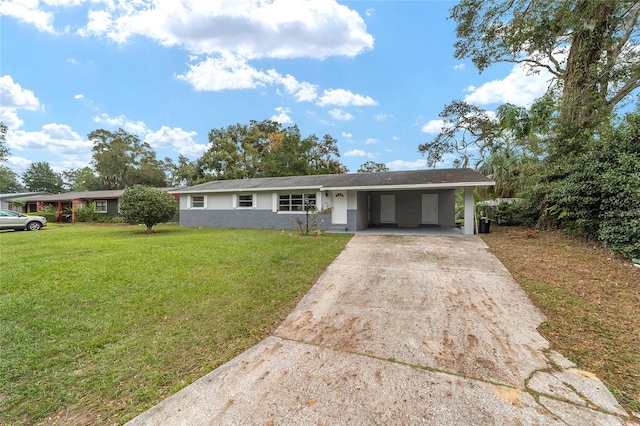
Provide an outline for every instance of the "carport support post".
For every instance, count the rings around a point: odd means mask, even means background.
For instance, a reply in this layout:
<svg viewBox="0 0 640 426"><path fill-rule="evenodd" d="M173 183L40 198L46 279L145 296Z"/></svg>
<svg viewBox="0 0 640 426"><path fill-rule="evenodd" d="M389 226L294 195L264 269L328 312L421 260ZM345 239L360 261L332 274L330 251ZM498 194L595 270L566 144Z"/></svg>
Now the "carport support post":
<svg viewBox="0 0 640 426"><path fill-rule="evenodd" d="M475 210L474 195L474 187L464 187L464 235L474 235L475 221L474 214Z"/></svg>

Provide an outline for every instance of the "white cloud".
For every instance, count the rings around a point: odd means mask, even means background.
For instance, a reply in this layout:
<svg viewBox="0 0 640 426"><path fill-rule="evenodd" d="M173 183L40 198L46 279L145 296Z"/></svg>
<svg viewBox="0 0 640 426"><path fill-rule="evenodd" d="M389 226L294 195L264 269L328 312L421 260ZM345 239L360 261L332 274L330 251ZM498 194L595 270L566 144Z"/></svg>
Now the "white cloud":
<svg viewBox="0 0 640 426"><path fill-rule="evenodd" d="M407 161L403 160L394 160L386 163L386 165L390 171L411 170L424 169L426 166L426 160Z"/></svg>
<svg viewBox="0 0 640 426"><path fill-rule="evenodd" d="M193 86L195 90L204 91L215 91L245 89L250 89L272 85L279 85L283 87L285 92L295 97L298 102L307 102L314 101L317 97L317 86L308 82L300 82L295 77L288 74L283 76L275 70L261 71L255 68L248 63L247 59L240 56L229 54L224 54L216 57L207 57L203 59L192 57L192 61L189 65L189 70L183 74L177 75L178 79L184 80Z"/></svg>
<svg viewBox="0 0 640 426"><path fill-rule="evenodd" d="M178 75L177 78L187 81L193 86L195 90L204 91L218 91L234 89L249 89L259 87L263 87L268 83L274 83L274 77L266 73L259 71L248 64L244 58L228 54L217 57L209 57L199 62L191 63L188 71L184 74Z"/></svg>
<svg viewBox="0 0 640 426"><path fill-rule="evenodd" d="M431 120L424 125L421 130L422 132L432 134L438 134L441 132L444 125L444 120L438 120L440 119L436 120Z"/></svg>
<svg viewBox="0 0 640 426"><path fill-rule="evenodd" d="M270 120L277 122L281 124L289 124L293 123L293 120L287 115L291 112L291 108L281 107L274 108L278 114L272 116Z"/></svg>
<svg viewBox="0 0 640 426"><path fill-rule="evenodd" d="M375 144L379 142L379 140L375 138L367 138L364 143L367 145L370 145Z"/></svg>
<svg viewBox="0 0 640 426"><path fill-rule="evenodd" d="M365 151L357 149L353 149L355 150L351 150L344 153L344 157L359 157L374 158L374 155Z"/></svg>
<svg viewBox="0 0 640 426"><path fill-rule="evenodd" d="M21 130L11 131L7 143L11 150L41 150L50 151L63 156L76 156L82 153L89 155L92 145L90 141L86 140L82 137L69 126L64 124L51 123L43 126L40 131L25 131Z"/></svg>
<svg viewBox="0 0 640 426"><path fill-rule="evenodd" d="M16 109L25 109L34 111L40 108L40 103L32 90L24 89L17 83L15 83L10 75L5 75L0 77L0 104L1 108Z"/></svg>
<svg viewBox="0 0 640 426"><path fill-rule="evenodd" d="M378 114L374 116L374 119L379 122L387 121L391 116L388 114Z"/></svg>
<svg viewBox="0 0 640 426"><path fill-rule="evenodd" d="M0 16L10 16L22 22L34 25L39 31L54 33L53 22L54 16L52 12L46 11L39 8L39 1L5 1L0 2Z"/></svg>
<svg viewBox="0 0 640 426"><path fill-rule="evenodd" d="M335 108L329 111L329 115L336 120L343 121L349 121L355 118L354 117L353 115L340 109Z"/></svg>
<svg viewBox="0 0 640 426"><path fill-rule="evenodd" d="M374 14L375 10L376 9L370 8L365 10L365 14L367 17L371 17Z"/></svg>
<svg viewBox="0 0 640 426"><path fill-rule="evenodd" d="M352 139L352 134L347 132L344 132L344 130L341 134L342 137L350 139L351 137Z"/></svg>
<svg viewBox="0 0 640 426"><path fill-rule="evenodd" d="M10 129L17 129L21 127L25 123L18 115L16 110L12 109L4 108L0 108L0 120Z"/></svg>
<svg viewBox="0 0 640 426"><path fill-rule="evenodd" d="M0 76L0 120L10 129L17 129L21 127L24 122L18 115L18 110L22 109L25 110L35 111L42 108L41 104L33 91L27 89L23 89L20 84L14 82L10 75Z"/></svg>
<svg viewBox="0 0 640 426"><path fill-rule="evenodd" d="M284 76L279 75L275 70L269 70L268 74L272 76L274 81L279 83L285 88L286 92L295 96L296 100L300 102L309 102L314 101L317 97L317 92L318 88L316 85L306 82L299 82L292 76L288 74Z"/></svg>
<svg viewBox="0 0 640 426"><path fill-rule="evenodd" d="M318 105L323 106L329 105L344 106L354 105L355 106L371 106L379 104L375 100L370 97L352 93L353 92L343 89L329 89L324 91L318 102Z"/></svg>
<svg viewBox="0 0 640 426"><path fill-rule="evenodd" d="M28 159L22 157L16 156L8 156L6 164L8 168L19 176L27 170L32 163L32 161Z"/></svg>
<svg viewBox="0 0 640 426"><path fill-rule="evenodd" d="M548 89L552 76L548 71L541 69L539 73L535 74L528 72L526 65L516 64L505 78L488 82L479 87L470 86L466 89L469 93L464 100L469 103L480 105L510 103L521 106L528 106L536 99L543 95Z"/></svg>
<svg viewBox="0 0 640 426"><path fill-rule="evenodd" d="M294 58L305 57L324 58L337 55L354 56L373 47L374 39L367 31L364 21L359 14L334 0L216 0L155 0L152 8L145 2L105 2L104 8L100 9L94 4L88 18L88 24L77 33L84 36L106 36L118 42L124 42L134 35L142 35L167 46L179 46L197 54L217 54L233 52L249 58Z"/></svg>
<svg viewBox="0 0 640 426"><path fill-rule="evenodd" d="M458 71L462 71L466 70L466 64L462 63L458 64L456 64L453 68L453 69Z"/></svg>
<svg viewBox="0 0 640 426"><path fill-rule="evenodd" d="M198 135L196 131L186 131L180 128L171 128L167 126L163 126L155 132L150 131L144 136L144 141L154 148L172 148L181 154L188 156L194 157L202 155L207 150L207 145L199 144L195 142L193 138Z"/></svg>
<svg viewBox="0 0 640 426"><path fill-rule="evenodd" d="M107 114L103 114L93 117L93 121L99 124L106 124L110 126L117 127L121 128L128 132L138 136L146 134L150 132L145 123L141 121L133 121L129 119L122 115L115 117L111 117Z"/></svg>
<svg viewBox="0 0 640 426"><path fill-rule="evenodd" d="M196 131L187 131L180 128L172 128L167 126L163 126L158 130L154 131L148 128L145 122L131 120L123 115L112 117L104 113L100 115L93 117L93 121L99 124L105 124L109 126L121 128L130 133L138 136L153 148L172 148L179 153L189 156L198 156L206 151L208 145L199 144L195 142L193 138L198 135Z"/></svg>

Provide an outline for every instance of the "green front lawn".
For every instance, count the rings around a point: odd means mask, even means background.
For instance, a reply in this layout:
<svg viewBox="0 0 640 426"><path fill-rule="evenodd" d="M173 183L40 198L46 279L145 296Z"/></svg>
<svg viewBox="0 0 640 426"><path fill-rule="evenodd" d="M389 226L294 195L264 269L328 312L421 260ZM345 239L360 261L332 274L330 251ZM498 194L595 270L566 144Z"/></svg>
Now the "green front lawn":
<svg viewBox="0 0 640 426"><path fill-rule="evenodd" d="M260 341L281 322L348 241L350 235L326 234L316 237L303 237L292 231L234 230L181 228L176 225L155 226L155 234L145 235L143 226L74 224L70 225L51 224L39 232L0 232L0 424L31 424L66 420L67 424L104 424L123 423Z"/></svg>

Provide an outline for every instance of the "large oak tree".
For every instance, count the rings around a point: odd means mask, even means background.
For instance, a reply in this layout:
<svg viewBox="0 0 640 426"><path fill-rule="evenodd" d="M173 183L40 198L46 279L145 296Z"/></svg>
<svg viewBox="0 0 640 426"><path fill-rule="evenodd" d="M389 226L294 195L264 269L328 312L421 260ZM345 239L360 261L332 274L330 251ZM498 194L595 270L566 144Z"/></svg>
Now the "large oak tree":
<svg viewBox="0 0 640 426"><path fill-rule="evenodd" d="M555 78L551 89L558 89L560 99L558 140L568 145L558 147L558 154L581 148L571 144L572 136L579 132L590 134L597 130L600 124L608 119L616 106L640 86L640 26L639 22L640 4L637 0L463 0L451 10L451 17L456 23L455 57L459 59L470 58L481 72L496 62L524 63L530 65L533 72L546 68Z"/></svg>
<svg viewBox="0 0 640 426"><path fill-rule="evenodd" d="M122 189L137 184L155 187L166 187L166 178L162 162L156 159L156 154L149 144L141 141L139 137L129 133L122 129L112 132L99 128L88 135L89 140L93 142L92 155L92 165L99 179L100 187L91 189Z"/></svg>
<svg viewBox="0 0 640 426"><path fill-rule="evenodd" d="M336 140L327 134L321 139L313 135L303 138L297 126L283 128L279 123L269 120L260 122L253 120L248 124L237 124L222 128L211 130L209 134L210 148L196 161L197 181L283 176L336 173L343 173L347 170L337 159L339 155Z"/></svg>

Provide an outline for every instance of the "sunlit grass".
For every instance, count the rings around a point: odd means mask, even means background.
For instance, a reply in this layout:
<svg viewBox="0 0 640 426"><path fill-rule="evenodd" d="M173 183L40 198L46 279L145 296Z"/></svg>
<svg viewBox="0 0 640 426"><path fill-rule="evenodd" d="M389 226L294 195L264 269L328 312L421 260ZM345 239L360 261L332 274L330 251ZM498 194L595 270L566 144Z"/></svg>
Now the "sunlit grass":
<svg viewBox="0 0 640 426"><path fill-rule="evenodd" d="M541 309L547 319L539 328L542 335L550 341L552 348L560 352L583 368L592 372L601 378L620 403L629 411L640 412L640 312L638 308L640 300L640 271L627 260L621 259L587 241L570 237L556 231L535 231L523 228L496 227L490 234L483 234L483 238L493 252L505 265L527 293L535 305Z"/></svg>
<svg viewBox="0 0 640 426"><path fill-rule="evenodd" d="M348 241L349 235L326 234L316 237L302 237L293 232L180 228L176 225L156 226L154 234L146 235L143 227L120 225L51 225L39 232L0 232L0 424L33 424L48 418L77 416L92 423L122 423L220 365L259 341L279 324Z"/></svg>

